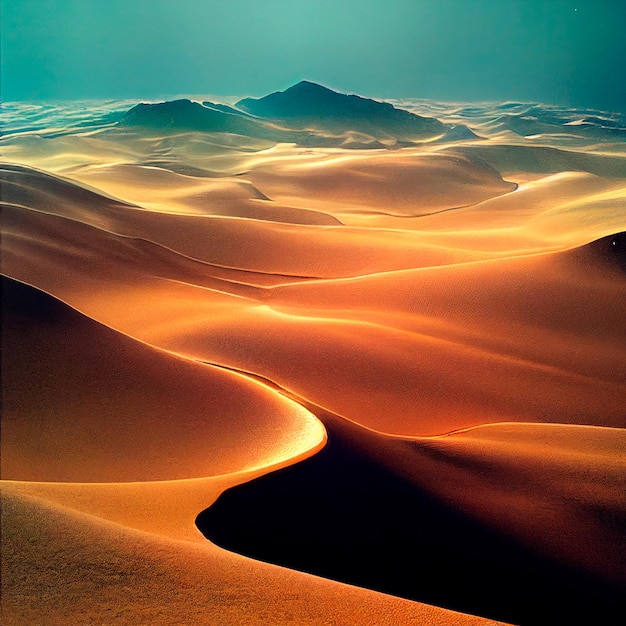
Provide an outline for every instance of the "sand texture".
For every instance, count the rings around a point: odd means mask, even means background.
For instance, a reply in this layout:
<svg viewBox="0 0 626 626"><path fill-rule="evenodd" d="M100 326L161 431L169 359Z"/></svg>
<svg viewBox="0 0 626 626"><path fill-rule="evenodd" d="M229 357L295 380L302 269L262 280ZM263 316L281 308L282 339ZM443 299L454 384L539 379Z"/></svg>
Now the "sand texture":
<svg viewBox="0 0 626 626"><path fill-rule="evenodd" d="M618 624L626 609L626 175L625 121L611 114L516 104L466 105L406 100L384 105L303 82L288 91L232 104L182 100L167 103L103 102L7 106L0 169L2 216L2 445L0 495L2 503L2 624L214 624L321 625Z"/></svg>

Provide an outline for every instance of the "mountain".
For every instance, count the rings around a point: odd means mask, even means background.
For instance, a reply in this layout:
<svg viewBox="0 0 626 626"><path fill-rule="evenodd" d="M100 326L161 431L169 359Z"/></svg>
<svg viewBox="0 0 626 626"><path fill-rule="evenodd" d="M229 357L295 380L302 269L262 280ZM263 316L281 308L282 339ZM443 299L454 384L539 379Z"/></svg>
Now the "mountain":
<svg viewBox="0 0 626 626"><path fill-rule="evenodd" d="M142 103L132 107L117 124L122 127L139 127L163 130L180 131L218 132L235 134L258 138L270 139L276 141L294 141L293 137L283 131L270 127L261 120L257 120L239 113L227 107L228 111L211 108L187 99L181 99L162 103L150 104Z"/></svg>
<svg viewBox="0 0 626 626"><path fill-rule="evenodd" d="M234 107L210 102L201 103L183 99L153 104L139 104L130 109L117 124L121 127L147 128L170 132L183 132L187 131L228 133L278 142L289 142L310 146L339 146L351 148L382 147L430 139L444 135L449 128L434 118L422 117L389 104L355 95L346 95L308 81L302 81L282 92L276 92L259 99L247 98L239 101Z"/></svg>
<svg viewBox="0 0 626 626"><path fill-rule="evenodd" d="M236 115L244 116L248 118L252 118L255 117L251 115L227 105L226 104L216 103L209 101L203 101L202 105L207 108L219 111Z"/></svg>
<svg viewBox="0 0 626 626"><path fill-rule="evenodd" d="M431 137L442 134L446 128L442 123L433 118L422 117L401 109L397 109L391 104L353 95L343 94L309 81L302 81L284 91L273 93L258 99L246 98L235 104L238 109L261 118L284 122L293 128L312 128L334 132L356 131L375 137L391 137L401 141L407 141Z"/></svg>

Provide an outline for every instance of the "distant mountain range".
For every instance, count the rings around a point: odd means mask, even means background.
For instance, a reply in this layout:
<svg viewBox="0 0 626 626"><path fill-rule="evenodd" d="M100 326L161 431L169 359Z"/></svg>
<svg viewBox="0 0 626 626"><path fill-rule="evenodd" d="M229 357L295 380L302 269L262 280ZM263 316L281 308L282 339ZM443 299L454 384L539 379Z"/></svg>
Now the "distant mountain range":
<svg viewBox="0 0 626 626"><path fill-rule="evenodd" d="M120 127L140 127L178 132L190 131L230 133L280 142L292 142L309 145L379 146L428 140L446 134L449 128L434 118L422 117L389 104L355 95L343 94L309 81L302 81L284 91L273 93L258 99L246 98L231 106L209 102L199 103L188 100L179 100L154 104L139 104L128 111L119 122Z"/></svg>
<svg viewBox="0 0 626 626"><path fill-rule="evenodd" d="M425 118L395 107L391 104L353 95L342 94L312 82L302 81L282 92L276 92L259 99L247 98L236 103L237 108L262 118L280 121L298 128L310 128L333 132L356 131L375 137L388 136L405 141L417 140L431 137L441 134L445 131L445 125L433 118Z"/></svg>
<svg viewBox="0 0 626 626"><path fill-rule="evenodd" d="M284 140L281 131L275 131L261 121L257 121L253 118L228 107L221 109L210 103L202 104L186 99L172 101L153 104L139 104L130 109L117 124L123 127L141 127L160 130L214 132L231 133L248 136L280 140Z"/></svg>

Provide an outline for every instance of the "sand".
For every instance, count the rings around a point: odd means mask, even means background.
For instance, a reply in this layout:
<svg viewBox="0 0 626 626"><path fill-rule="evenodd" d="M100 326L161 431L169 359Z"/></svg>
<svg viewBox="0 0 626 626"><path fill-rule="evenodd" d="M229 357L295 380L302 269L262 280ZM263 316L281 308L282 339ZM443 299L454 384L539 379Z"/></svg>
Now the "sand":
<svg viewBox="0 0 626 626"><path fill-rule="evenodd" d="M431 103L422 113L460 126L419 143L367 148L293 144L224 133L146 131L103 124L71 129L62 109L37 112L37 127L28 128L28 107L20 124L3 138L2 189L2 621L8 624L124 623L273 624L357 624L618 623L626 581L623 564L626 479L626 274L625 247L626 155L615 128L557 124L547 113L532 129L522 118L527 111Z"/></svg>

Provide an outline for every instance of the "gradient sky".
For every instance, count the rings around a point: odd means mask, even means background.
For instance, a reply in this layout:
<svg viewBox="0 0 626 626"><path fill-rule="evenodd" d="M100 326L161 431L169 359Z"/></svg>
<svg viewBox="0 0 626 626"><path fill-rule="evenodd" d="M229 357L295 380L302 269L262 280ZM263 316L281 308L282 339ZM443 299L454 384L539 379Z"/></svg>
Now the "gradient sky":
<svg viewBox="0 0 626 626"><path fill-rule="evenodd" d="M260 95L284 88L301 79L313 80L340 90L381 97L417 97L450 100L517 100L626 110L626 0L118 0L2 0L2 97L3 101L63 98L156 98L185 94Z"/></svg>

